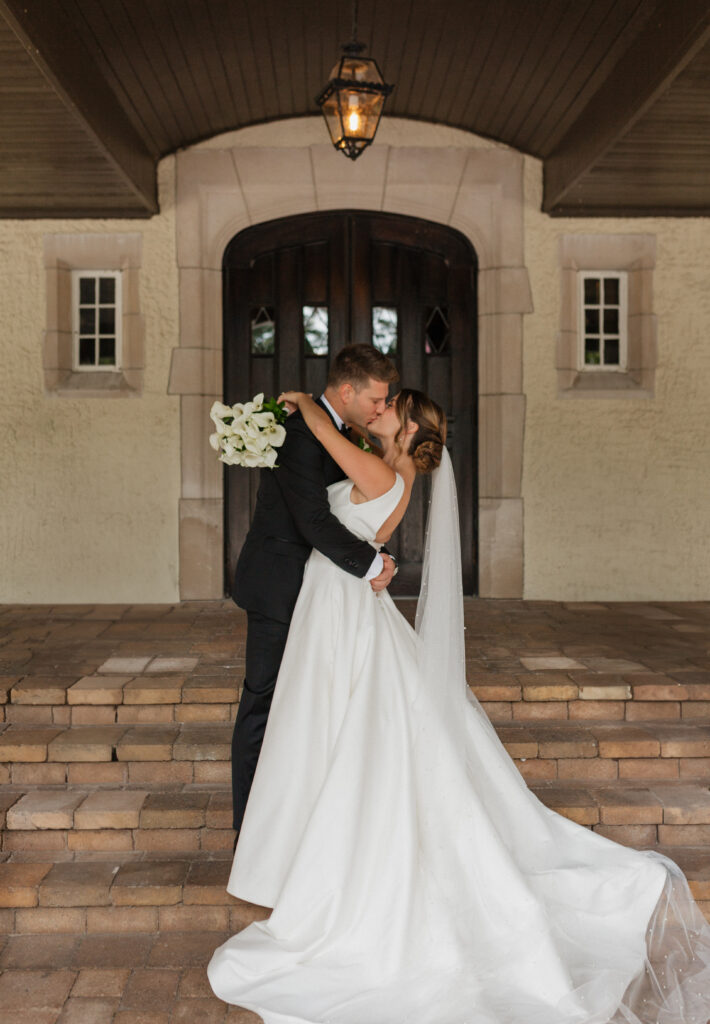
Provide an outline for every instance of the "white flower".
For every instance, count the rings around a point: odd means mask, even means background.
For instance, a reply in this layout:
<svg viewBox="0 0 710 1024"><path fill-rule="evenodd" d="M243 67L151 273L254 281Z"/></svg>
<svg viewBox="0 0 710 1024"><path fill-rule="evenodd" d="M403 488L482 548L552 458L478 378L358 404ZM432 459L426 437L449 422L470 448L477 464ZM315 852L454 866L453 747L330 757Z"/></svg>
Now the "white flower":
<svg viewBox="0 0 710 1024"><path fill-rule="evenodd" d="M260 393L253 397L253 409L257 410L261 409L264 401L264 393Z"/></svg>
<svg viewBox="0 0 710 1024"><path fill-rule="evenodd" d="M257 412L253 414L252 419L261 429L268 430L275 422L275 417L273 412L268 411L266 412Z"/></svg>
<svg viewBox="0 0 710 1024"><path fill-rule="evenodd" d="M220 450L220 433L212 433L209 438L209 442L212 448L216 451Z"/></svg>
<svg viewBox="0 0 710 1024"><path fill-rule="evenodd" d="M248 437L244 439L244 446L246 450L258 454L263 453L269 446L269 440L264 434L258 433L256 437Z"/></svg>
<svg viewBox="0 0 710 1024"><path fill-rule="evenodd" d="M231 408L218 401L215 401L212 406L210 412L210 417L216 424L218 420L221 420L225 417L232 417L234 414Z"/></svg>
<svg viewBox="0 0 710 1024"><path fill-rule="evenodd" d="M244 439L251 438L255 438L259 437L261 432L258 427L253 421L253 417L248 419L240 425L240 432Z"/></svg>
<svg viewBox="0 0 710 1024"><path fill-rule="evenodd" d="M244 466L254 468L263 465L263 457L262 453L256 453L248 451L242 452L242 460L240 464Z"/></svg>
<svg viewBox="0 0 710 1024"><path fill-rule="evenodd" d="M270 447L269 449L264 452L263 458L265 467L269 468L273 468L276 462L277 454L276 449Z"/></svg>
<svg viewBox="0 0 710 1024"><path fill-rule="evenodd" d="M286 438L286 431L283 425L276 423L274 423L273 427L269 429L268 434L269 441L272 446L281 446L284 442Z"/></svg>
<svg viewBox="0 0 710 1024"><path fill-rule="evenodd" d="M243 425L233 424L230 429L229 436L232 440L233 444L243 445L246 435Z"/></svg>

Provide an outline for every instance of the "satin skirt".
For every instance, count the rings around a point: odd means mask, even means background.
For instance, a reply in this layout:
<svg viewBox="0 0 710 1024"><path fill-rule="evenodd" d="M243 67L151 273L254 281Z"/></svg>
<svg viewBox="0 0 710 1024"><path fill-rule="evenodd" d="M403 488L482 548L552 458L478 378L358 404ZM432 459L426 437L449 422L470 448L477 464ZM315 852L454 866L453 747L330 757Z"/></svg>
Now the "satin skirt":
<svg viewBox="0 0 710 1024"><path fill-rule="evenodd" d="M417 636L386 593L375 596L366 582L344 575L316 552L310 558L290 631L263 746L228 886L233 896L274 909L267 921L252 924L216 949L207 971L214 992L223 1000L255 1011L268 1024L706 1024L710 1016L710 932L677 865L663 856L624 848L550 811L531 793L484 715L464 694L456 710L436 708L418 668Z"/></svg>

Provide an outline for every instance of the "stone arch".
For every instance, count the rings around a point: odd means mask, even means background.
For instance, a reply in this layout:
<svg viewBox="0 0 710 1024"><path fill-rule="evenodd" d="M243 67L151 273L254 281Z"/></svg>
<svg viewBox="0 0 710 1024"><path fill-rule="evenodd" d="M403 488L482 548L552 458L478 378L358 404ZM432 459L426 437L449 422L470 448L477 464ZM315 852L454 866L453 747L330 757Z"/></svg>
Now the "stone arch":
<svg viewBox="0 0 710 1024"><path fill-rule="evenodd" d="M529 281L523 258L523 156L507 148L473 145L436 145L416 146L379 143L354 165L321 141L308 144L308 130L301 145L238 145L240 133L178 153L176 220L181 334L171 362L169 393L181 395L180 598L207 599L223 597L223 470L207 442L209 407L222 393L222 320L221 269L223 252L230 239L245 227L285 216L344 207L405 214L448 225L468 237L479 257L479 592L482 597L521 597L523 592L523 511L521 493L525 400L522 391L522 317L532 309Z"/></svg>

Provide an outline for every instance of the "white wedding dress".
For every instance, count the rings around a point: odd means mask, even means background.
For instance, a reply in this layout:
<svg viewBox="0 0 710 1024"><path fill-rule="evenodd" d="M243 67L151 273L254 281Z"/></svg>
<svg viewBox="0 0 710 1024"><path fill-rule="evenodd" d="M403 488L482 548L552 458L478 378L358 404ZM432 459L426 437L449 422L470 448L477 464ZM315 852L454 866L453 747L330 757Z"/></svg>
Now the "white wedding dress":
<svg viewBox="0 0 710 1024"><path fill-rule="evenodd" d="M677 865L662 856L624 848L548 810L528 789L469 689L463 675L463 628L455 492L448 455L434 485L417 634L385 592L375 596L367 582L343 572L316 550L310 556L293 618L258 765L228 885L233 896L274 909L267 921L252 924L217 948L207 970L213 990L222 1000L255 1011L269 1024L705 1024L710 1016L710 932ZM401 499L403 483L399 475L392 489L376 500L352 505L350 480L329 487L332 512L355 534L370 541ZM438 507L439 527L432 540L431 519Z"/></svg>

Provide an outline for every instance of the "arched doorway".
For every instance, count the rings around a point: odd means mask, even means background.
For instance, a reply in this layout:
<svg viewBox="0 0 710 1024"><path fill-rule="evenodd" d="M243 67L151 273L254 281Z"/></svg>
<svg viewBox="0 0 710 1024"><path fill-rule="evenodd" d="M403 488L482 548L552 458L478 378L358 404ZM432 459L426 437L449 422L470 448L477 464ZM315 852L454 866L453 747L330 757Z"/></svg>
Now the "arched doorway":
<svg viewBox="0 0 710 1024"><path fill-rule="evenodd" d="M476 256L468 240L454 229L427 221L393 214L338 211L294 216L261 224L238 233L226 248L223 261L224 362L225 401L230 404L261 391L276 395L282 387L298 387L320 395L325 385L330 358L349 341L375 344L398 365L402 384L427 391L446 411L449 423L449 444L458 483L465 594L477 594L477 373ZM428 488L423 480L413 496L406 518L390 545L402 568L390 592L407 596L418 592L426 517ZM252 516L259 474L231 468L225 474L225 585L229 590L237 557Z"/></svg>

